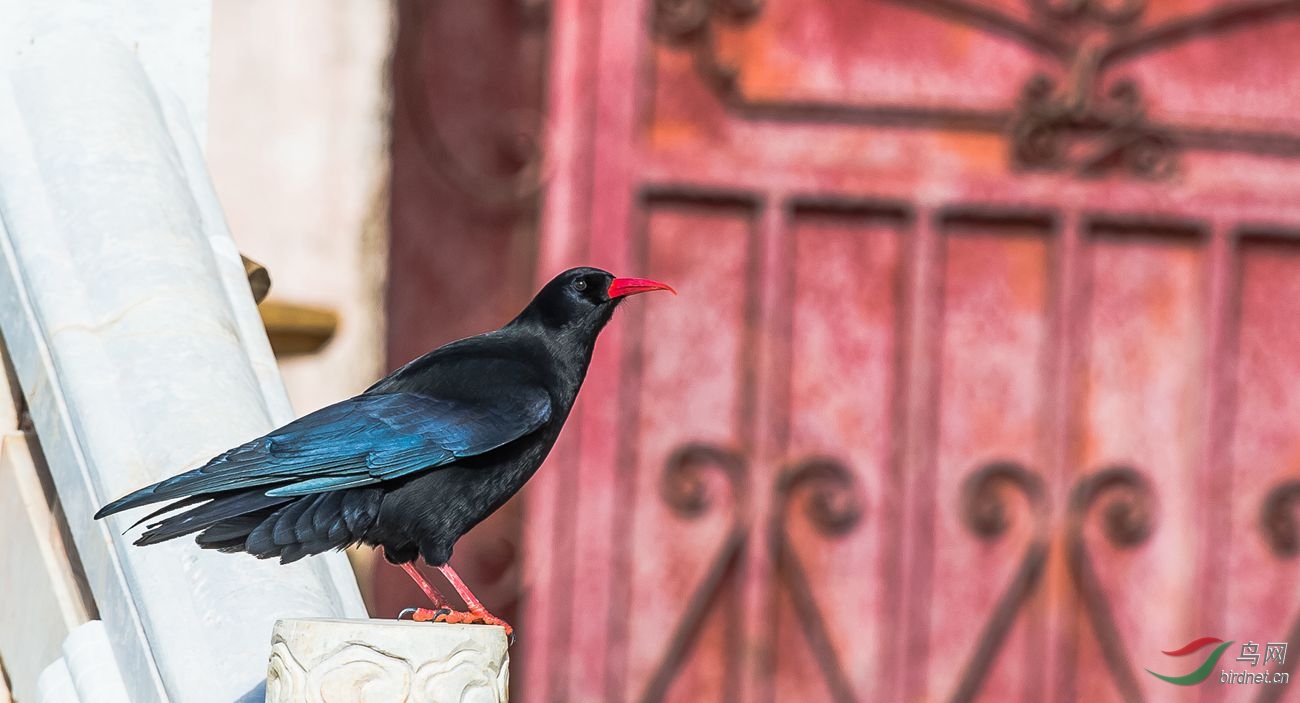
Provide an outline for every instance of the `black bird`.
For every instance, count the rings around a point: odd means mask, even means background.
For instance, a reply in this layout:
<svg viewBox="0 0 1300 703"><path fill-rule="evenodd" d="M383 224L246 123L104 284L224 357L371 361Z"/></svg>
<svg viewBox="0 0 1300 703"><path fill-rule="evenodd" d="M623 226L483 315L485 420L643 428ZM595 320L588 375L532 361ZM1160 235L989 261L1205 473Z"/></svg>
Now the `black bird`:
<svg viewBox="0 0 1300 703"><path fill-rule="evenodd" d="M317 411L215 457L205 465L134 492L101 508L96 519L148 504L174 501L132 525L154 519L134 544L148 545L194 533L199 546L292 562L305 556L358 544L380 547L389 562L402 566L432 600L435 608L403 611L415 619L509 625L487 611L448 564L456 540L512 497L539 467L557 439L586 374L598 334L627 295L672 288L656 281L616 277L597 268L574 268L551 280L516 318L498 330L449 343L406 364L359 395ZM468 611L456 611L413 567L419 556L440 570L465 601Z"/></svg>

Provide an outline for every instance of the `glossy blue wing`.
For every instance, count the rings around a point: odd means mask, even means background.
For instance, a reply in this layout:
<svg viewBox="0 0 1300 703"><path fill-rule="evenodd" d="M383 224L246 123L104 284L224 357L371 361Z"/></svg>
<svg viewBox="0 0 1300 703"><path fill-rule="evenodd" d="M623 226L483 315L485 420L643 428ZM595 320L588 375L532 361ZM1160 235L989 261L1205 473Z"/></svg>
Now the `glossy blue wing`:
<svg viewBox="0 0 1300 703"><path fill-rule="evenodd" d="M550 418L549 396L539 390L518 394L494 403L453 401L410 394L375 395L358 398L365 418L362 422L348 421L344 433L325 442L356 460L344 466L332 465L324 473L296 474L304 479L266 491L268 495L290 496L360 486L401 477L495 449L536 430ZM316 460L337 454L322 445L316 433L301 437L286 437L274 440L271 452L281 461Z"/></svg>
<svg viewBox="0 0 1300 703"><path fill-rule="evenodd" d="M409 393L362 395L313 412L267 435L227 451L201 467L136 492L104 507L100 515L172 498L268 486L267 495L292 496L371 484L452 463L457 459L487 452L535 431L551 417L550 397L539 388L524 388L497 400L450 400Z"/></svg>

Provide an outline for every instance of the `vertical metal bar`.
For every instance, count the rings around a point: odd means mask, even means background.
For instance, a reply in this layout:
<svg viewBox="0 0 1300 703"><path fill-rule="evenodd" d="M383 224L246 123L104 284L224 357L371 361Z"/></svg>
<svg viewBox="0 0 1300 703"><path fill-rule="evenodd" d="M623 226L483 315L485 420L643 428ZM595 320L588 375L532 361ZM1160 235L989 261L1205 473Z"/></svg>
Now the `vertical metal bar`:
<svg viewBox="0 0 1300 703"><path fill-rule="evenodd" d="M777 467L787 449L789 429L790 335L793 267L786 194L773 191L763 201L758 230L755 262L751 277L756 295L749 315L755 352L752 413L743 427L752 452L749 505L751 516L767 516L773 508L772 486ZM765 545L765 520L755 518L750 526L749 550L744 554L739 577L742 629L737 638L739 673L737 700L746 703L770 701L774 696L776 643L771 641L769 623L775 603L774 566Z"/></svg>
<svg viewBox="0 0 1300 703"><path fill-rule="evenodd" d="M1054 262L1055 271L1049 338L1050 355L1045 407L1044 456L1047 462L1045 473L1052 505L1063 506L1068 499L1072 477L1079 471L1074 465L1073 424L1078 391L1073 381L1080 362L1080 350L1085 343L1083 326L1087 303L1085 267L1086 255L1082 220L1077 210L1069 209L1058 215ZM1049 559L1044 604L1046 610L1046 680L1054 702L1073 699L1074 636L1077 624L1075 603L1077 596L1064 575L1065 565L1059 552Z"/></svg>
<svg viewBox="0 0 1300 703"><path fill-rule="evenodd" d="M898 700L920 700L928 696L926 679L930 625L931 578L933 571L933 536L936 502L933 487L937 406L937 343L940 331L939 302L942 285L940 264L941 254L935 208L919 203L913 223L908 251L908 269L904 310L905 327L903 460L904 488L904 586L899 597L899 608L906 618L903 635L905 660L917 665L899 667Z"/></svg>
<svg viewBox="0 0 1300 703"><path fill-rule="evenodd" d="M1236 243L1229 223L1221 219L1212 222L1207 245L1206 270L1207 319L1202 373L1207 396L1203 404L1203 452L1197 480L1197 504L1203 517L1199 526L1196 584L1198 592L1194 631L1198 633L1220 632L1224 623L1223 606L1226 601L1227 580L1221 576L1228 573L1228 550L1224 550L1216 536L1231 533L1230 501L1220 499L1231 494L1233 479L1230 463L1231 437L1235 412L1236 326L1239 287ZM1201 701L1212 701L1214 697L1209 689L1201 691Z"/></svg>

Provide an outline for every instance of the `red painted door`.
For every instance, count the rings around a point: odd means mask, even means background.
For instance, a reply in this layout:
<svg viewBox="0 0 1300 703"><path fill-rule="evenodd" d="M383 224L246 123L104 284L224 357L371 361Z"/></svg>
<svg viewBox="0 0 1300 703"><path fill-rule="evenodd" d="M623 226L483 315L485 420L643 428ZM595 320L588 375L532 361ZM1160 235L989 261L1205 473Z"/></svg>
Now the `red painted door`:
<svg viewBox="0 0 1300 703"><path fill-rule="evenodd" d="M1300 641L1295 503L1300 491L1300 117L1300 2L1185 0L557 0L553 6L547 168L540 278L580 261L672 282L681 296L629 302L603 336L581 400L554 455L526 493L523 637L529 649L515 688L528 701L991 701L1252 700L1294 696L1288 686L1170 685L1143 670L1183 675L1199 662L1162 655L1200 636L1254 643ZM1249 668L1234 646L1214 670Z"/></svg>

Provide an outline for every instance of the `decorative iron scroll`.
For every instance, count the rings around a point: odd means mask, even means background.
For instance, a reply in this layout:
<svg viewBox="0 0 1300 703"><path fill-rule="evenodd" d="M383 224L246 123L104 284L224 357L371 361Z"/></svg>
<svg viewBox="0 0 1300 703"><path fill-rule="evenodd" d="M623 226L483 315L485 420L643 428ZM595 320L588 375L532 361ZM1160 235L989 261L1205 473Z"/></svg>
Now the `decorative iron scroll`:
<svg viewBox="0 0 1300 703"><path fill-rule="evenodd" d="M1031 0L1031 4L1042 12L1059 20L1066 21L1084 18L1112 25L1123 25L1137 19L1146 8L1147 0L1118 0L1110 2L1102 0Z"/></svg>
<svg viewBox="0 0 1300 703"><path fill-rule="evenodd" d="M722 471L732 497L732 525L727 536L712 557L705 576L691 596L687 606L672 635L666 652L640 700L646 703L664 700L691 647L697 640L707 614L732 579L747 544L749 523L745 459L734 451L700 443L683 446L673 453L666 465L660 483L660 498L682 519L698 519L713 510L716 502L708 487L707 474L711 471ZM803 513L820 534L830 537L843 536L861 521L863 507L854 487L853 476L843 464L833 459L813 458L796 463L779 476L775 487L777 498L768 525L769 544L779 580L790 593L799 614L799 622L823 670L836 701L850 701L854 699L809 586L808 578L786 534L787 519L796 503L802 500Z"/></svg>
<svg viewBox="0 0 1300 703"><path fill-rule="evenodd" d="M1300 507L1300 480L1293 479L1275 485L1265 496L1260 508L1259 525L1264 541L1278 557L1288 559L1295 558L1300 552L1300 526L1296 512ZM1255 699L1261 703L1270 703L1279 700L1286 687L1282 686L1261 686L1260 695ZM1300 616L1296 617L1288 631L1285 642L1300 642ZM1276 669L1276 673L1292 673L1294 669L1294 658L1287 658L1285 662Z"/></svg>
<svg viewBox="0 0 1300 703"><path fill-rule="evenodd" d="M790 467L778 477L776 488L777 499L768 523L768 544L779 581L791 596L798 621L836 703L852 702L856 699L829 634L823 612L816 604L807 575L789 538L787 518L796 502L802 499L803 515L821 535L831 538L844 536L862 520L863 508L851 471L838 460L819 457L804 460Z"/></svg>
<svg viewBox="0 0 1300 703"><path fill-rule="evenodd" d="M1109 543L1117 548L1131 548L1144 542L1152 531L1154 522L1154 495L1148 481L1134 469L1122 466L1104 469L1077 482L1072 490L1067 518L1067 554L1069 567L1104 659L1124 700L1130 702L1142 700L1139 687L1102 586L1093 566L1085 540L1085 525L1093 507L1104 502L1102 527Z"/></svg>
<svg viewBox="0 0 1300 703"><path fill-rule="evenodd" d="M1177 171L1179 151L1189 149L1241 152L1300 158L1300 135L1160 124L1148 120L1138 84L1127 77L1106 81L1109 71L1140 56L1300 11L1300 0L1241 0L1138 29L1137 21L1146 10L1147 0L1026 0L1036 12L1030 22L974 0L862 0L894 4L1016 43L1059 64L1059 77L1038 73L1023 86L1018 103L1006 110L988 111L939 106L908 106L751 99L739 92L739 68L718 58L711 24L715 16L731 23L752 19L762 8L760 1L656 0L654 27L658 38L693 51L696 70L724 103L744 118L879 125L1007 134L1013 166L1094 177L1115 171L1146 179L1165 179Z"/></svg>
<svg viewBox="0 0 1300 703"><path fill-rule="evenodd" d="M1050 507L1043 481L1039 476L1017 462L1003 461L989 464L973 472L964 482L961 493L961 515L963 523L980 538L991 541L1003 536L1011 525L1009 516L1011 509L1006 499L1007 489L1012 488L1024 495L1031 522L1031 535L1018 568L982 630L977 647L964 669L952 699L956 703L975 700L1020 611L1038 587L1050 549Z"/></svg>
<svg viewBox="0 0 1300 703"><path fill-rule="evenodd" d="M709 23L712 17L717 16L732 19L744 19L756 15L762 8L765 0L655 0L655 29L669 39L683 41L695 38L700 34L709 31Z"/></svg>
<svg viewBox="0 0 1300 703"><path fill-rule="evenodd" d="M845 536L862 523L864 504L852 472L836 458L814 457L794 463L777 477L773 510L767 518L767 543L779 586L791 596L797 620L836 703L857 701L830 635L826 616L816 602L806 570L790 537L791 517L798 511L821 536L832 539ZM996 461L977 468L964 480L960 495L961 522L981 540L1000 540L1017 520L1010 493L1020 493L1026 506L1019 512L1029 520L1028 539L1018 566L985 624L951 699L960 702L977 698L1017 618L1039 588L1051 548L1052 510L1043 478L1016 461ZM719 499L709 488L708 473L720 471L730 492L732 524L725 539L711 557L704 579L692 594L665 653L640 700L647 703L663 700L700 633L709 610L733 580L746 546L749 518L746 459L734 451L707 444L688 444L675 451L664 468L660 484L661 499L682 519L695 520L718 508ZM1107 666L1126 702L1141 700L1141 694L1103 588L1093 566L1084 531L1090 516L1100 511L1102 532L1111 546L1129 549L1145 542L1154 528L1154 493L1147 479L1131 467L1113 466L1078 478L1071 491L1065 518L1065 543L1069 571ZM1274 488L1261 510L1261 523L1269 543L1300 552L1295 543L1296 517L1292 510L1300 505L1299 481ZM1299 620L1293 627L1294 639L1300 639Z"/></svg>
<svg viewBox="0 0 1300 703"><path fill-rule="evenodd" d="M1117 168L1146 179L1163 179L1173 174L1177 164L1176 142L1166 131L1151 125L1146 119L1137 84L1130 80L1119 79L1101 97L1093 94L1095 78L1083 78L1073 75L1060 87L1048 76L1039 74L1024 89L1019 107L1010 126L1013 162L1024 168L1058 171L1071 170L1081 175L1095 175ZM1096 71L1092 58L1083 58L1070 70L1082 73Z"/></svg>
<svg viewBox="0 0 1300 703"><path fill-rule="evenodd" d="M1141 701L1141 695L1103 589L1093 567L1083 532L1093 508L1104 503L1102 529L1110 545L1128 549L1146 541L1154 526L1154 496L1148 480L1129 467L1112 467L1078 478L1071 491L1066 518L1066 543L1068 568L1107 665L1125 701ZM1038 475L1016 462L994 462L973 472L963 485L961 505L963 521L972 532L984 539L996 539L1005 534L1011 523L1005 489L1013 488L1024 495L1032 521L1031 536L1018 569L986 624L954 694L952 701L975 700L1018 615L1041 584L1042 576L1050 551L1051 511L1043 481Z"/></svg>
<svg viewBox="0 0 1300 703"><path fill-rule="evenodd" d="M713 17L720 16L732 22L739 22L756 16L763 6L764 0L656 0L653 24L657 36L666 41L692 49L697 73L721 96L736 96L738 73L738 67L721 61L715 50L711 21Z"/></svg>
<svg viewBox="0 0 1300 703"><path fill-rule="evenodd" d="M1277 556L1290 559L1300 553L1300 531L1295 510L1300 507L1300 480L1292 480L1275 485L1266 495L1261 506L1260 515L1260 528L1266 542Z"/></svg>
<svg viewBox="0 0 1300 703"><path fill-rule="evenodd" d="M664 700L672 683L691 648L698 638L710 608L717 600L734 573L747 541L748 519L745 459L734 451L709 444L696 443L683 446L673 452L666 464L660 482L660 497L677 515L685 519L698 519L715 507L716 498L709 490L707 474L714 471L722 473L731 495L732 523L727 536L711 558L705 577L690 597L684 613L675 627L667 649L640 700L647 703Z"/></svg>

